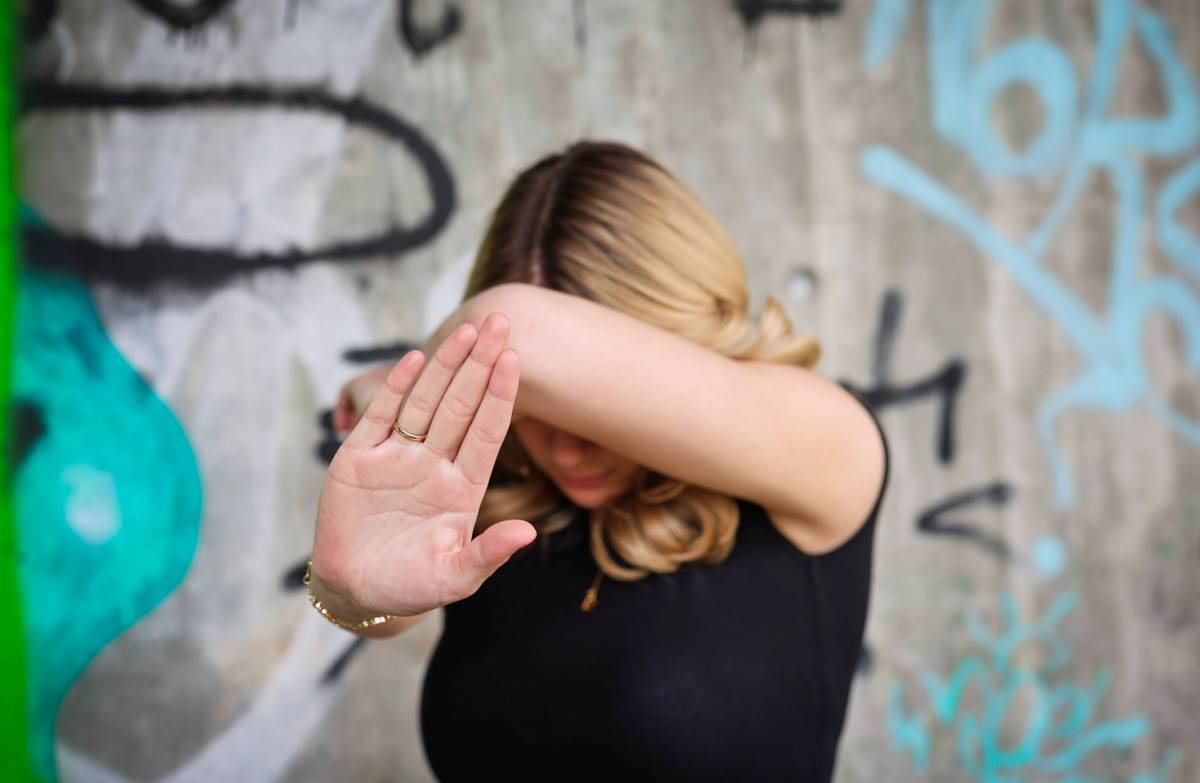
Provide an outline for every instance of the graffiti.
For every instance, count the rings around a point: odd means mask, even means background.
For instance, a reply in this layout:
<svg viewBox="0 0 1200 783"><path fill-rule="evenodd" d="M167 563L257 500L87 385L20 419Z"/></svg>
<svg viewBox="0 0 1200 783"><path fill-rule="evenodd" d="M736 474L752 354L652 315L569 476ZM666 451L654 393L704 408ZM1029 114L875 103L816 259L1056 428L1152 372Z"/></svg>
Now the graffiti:
<svg viewBox="0 0 1200 783"><path fill-rule="evenodd" d="M308 559L307 559L294 564L285 571L281 581L281 585L284 590L288 592L300 591L304 589L303 577L306 571Z"/></svg>
<svg viewBox="0 0 1200 783"><path fill-rule="evenodd" d="M67 690L98 651L165 599L183 579L199 540L201 501L200 475L188 438L166 404L153 393L108 340L85 285L66 273L30 268L22 276L18 308L13 392L27 412L23 454L15 479L22 487L15 500L19 573L27 646L31 746L34 765L42 776L54 779L54 720Z"/></svg>
<svg viewBox="0 0 1200 783"><path fill-rule="evenodd" d="M1190 199L1200 193L1200 157L1196 157L1178 171L1164 184L1155 211L1156 226L1160 243L1166 253L1182 268L1200 281L1200 240L1180 225L1175 216L1178 210Z"/></svg>
<svg viewBox="0 0 1200 783"><path fill-rule="evenodd" d="M318 412L317 421L320 437L316 447L315 456L322 464L329 465L343 442L333 427L332 408L325 408Z"/></svg>
<svg viewBox="0 0 1200 783"><path fill-rule="evenodd" d="M244 780L252 769L253 780L284 780L297 760L310 751L318 730L341 695L338 688L329 687L327 674L348 648L355 645L354 637L324 621L314 612L305 614L281 659L273 668L267 681L256 693L254 699L227 728L207 742L197 753L171 772L152 779L159 783L203 783L207 781ZM134 783L130 779L62 743L58 750L63 780L111 783Z"/></svg>
<svg viewBox="0 0 1200 783"><path fill-rule="evenodd" d="M43 38L49 31L57 15L58 9L58 0L27 0L19 7L21 27L26 41L37 41Z"/></svg>
<svg viewBox="0 0 1200 783"><path fill-rule="evenodd" d="M144 11L154 16L175 30L191 31L205 24L212 18L233 5L234 0L195 0L189 3L179 3L168 0L129 0Z"/></svg>
<svg viewBox="0 0 1200 783"><path fill-rule="evenodd" d="M586 49L587 36L586 25L586 15L584 7L585 0L573 0L572 8L573 28L573 36L576 49L581 52Z"/></svg>
<svg viewBox="0 0 1200 783"><path fill-rule="evenodd" d="M926 2L933 124L940 139L963 149L984 177L1046 177L1065 172L1051 207L1036 230L1019 242L1003 236L946 187L890 146L873 145L862 152L859 164L869 180L901 196L958 230L987 258L1002 266L1032 299L1064 331L1088 364L1082 376L1055 394L1040 408L1037 429L1053 475L1056 504L1061 508L1074 504L1074 485L1054 439L1054 420L1069 409L1087 407L1122 411L1143 400L1170 426L1196 442L1200 429L1170 409L1150 389L1139 353L1142 322L1156 309L1176 319L1190 339L1189 365L1200 366L1196 329L1200 327L1200 309L1190 291L1173 277L1160 275L1137 281L1140 217L1145 187L1134 161L1137 154L1180 155L1195 143L1199 124L1192 80L1173 52L1166 26L1157 15L1120 0L1102 1L1089 92L1081 118L1074 115L1078 99L1073 65L1054 44L1030 37L992 48L983 58L975 58L993 2ZM929 710L910 713L901 682L891 689L888 725L895 751L907 754L916 770L926 772L932 752L942 739L964 773L980 781L1088 779L1082 766L1102 753L1126 750L1150 734L1151 723L1144 715L1102 721L1094 717L1113 677L1104 669L1082 685L1061 681L1070 650L1057 626L1078 601L1074 592L1061 593L1040 618L1028 623L1019 620L1011 593L1002 595L1003 630L993 633L976 614L969 617L968 630L983 652L963 658L946 678L926 671L921 680ZM1098 316L1041 263L1052 239L1092 174L1106 174L1117 197L1108 311ZM1122 48L1135 18L1138 36L1162 76L1169 111L1161 118L1107 119ZM1019 151L1011 150L989 127L989 110L1003 89L1018 82L1030 87L1043 107L1044 122L1037 136ZM1170 177L1158 198L1155 223L1160 243L1173 262L1187 270L1195 248L1193 237L1179 227L1175 214L1197 188L1189 164ZM866 67L874 67L892 56L911 12L910 0L878 0L867 33ZM1066 568L1066 549L1056 536L1038 537L1029 558L1039 578L1052 580ZM1137 783L1166 780L1178 754L1169 749L1154 768L1128 777ZM1018 653L1045 652L1038 661Z"/></svg>
<svg viewBox="0 0 1200 783"><path fill-rule="evenodd" d="M1174 320L1187 338L1186 362L1193 371L1200 371L1200 301L1176 276L1140 274L1142 209L1147 187L1138 162L1143 156L1170 157L1185 154L1200 137L1200 112L1195 81L1174 50L1168 25L1156 11L1138 7L1135 0L1100 0L1095 50L1082 116L1075 115L1079 94L1075 67L1059 46L1039 38L1022 38L990 50L980 62L975 57L994 3L983 0L930 0L926 3L933 125L941 140L961 148L984 177L1048 177L1062 172L1061 186L1040 225L1021 241L1007 237L966 204L962 198L895 149L881 144L868 147L860 155L860 167L872 182L903 197L961 233L986 258L1000 266L1062 331L1086 365L1079 375L1044 401L1036 417L1038 435L1051 470L1056 504L1060 509L1072 506L1077 498L1071 472L1057 444L1055 425L1060 416L1079 408L1123 412L1142 402L1174 431L1200 446L1200 423L1173 408L1151 385L1141 353L1141 335L1146 319L1157 311ZM1105 173L1116 198L1107 311L1097 314L1041 262L1050 243L1090 178ZM1123 49L1135 34L1155 67L1168 108L1161 117L1108 117ZM1175 210L1200 189L1200 167L1194 159L1174 174L1160 193L1154 211L1159 243L1172 262L1194 276L1200 268L1200 244L1174 219ZM1038 134L1022 151L1011 150L989 124L989 110L1001 91L1014 84L1025 84L1035 92L1046 117ZM866 37L865 66L875 67L892 56L912 11L910 0L880 0L874 7Z"/></svg>
<svg viewBox="0 0 1200 783"><path fill-rule="evenodd" d="M1039 579L1048 580L1055 578L1065 569L1067 557L1065 545L1056 535L1043 534L1036 539L1031 554L1032 565L1036 575Z"/></svg>
<svg viewBox="0 0 1200 783"><path fill-rule="evenodd" d="M341 694L334 686L369 639L349 634L332 626L313 612L305 612L281 660L274 666L267 682L256 692L253 700L224 731L206 741L203 747L171 772L155 779L161 783L199 783L203 781L240 779L252 768L257 779L270 780L283 779L287 769L311 747L312 739ZM105 780L114 783L129 783L127 778L62 744L58 748L63 780ZM288 568L281 583L285 591L303 589L302 578L306 561ZM263 757L261 747L270 746L273 752Z"/></svg>
<svg viewBox="0 0 1200 783"><path fill-rule="evenodd" d="M957 359L951 360L940 370L923 379L904 385L895 384L891 378L891 368L902 311L903 302L899 291L891 289L885 293L873 342L873 356L870 372L870 387L859 388L845 381L840 381L876 409L889 405L908 404L933 396L940 400L935 452L942 463L952 462L955 454L955 419L958 397L965 383L967 368L964 361ZM1013 488L1005 482L998 481L958 494L919 513L916 522L916 529L923 533L958 537L979 545L1001 558L1008 558L1009 546L1000 538L965 523L948 521L943 517L946 513L980 502L1003 506L1013 498Z"/></svg>
<svg viewBox="0 0 1200 783"><path fill-rule="evenodd" d="M197 753L164 776L155 778L158 783L201 783L245 778L247 770L253 770L254 780L271 781L284 778L289 768L311 747L312 737L341 693L334 686L367 639L347 633L325 621L315 612L305 612L285 652L249 706ZM63 781L105 781L111 783L129 783L128 778L63 744L58 748ZM302 563L297 574L293 567L284 577L284 589L293 591L305 571ZM270 754L262 754L262 747L271 747Z"/></svg>
<svg viewBox="0 0 1200 783"><path fill-rule="evenodd" d="M852 387L854 391L873 407L914 402L932 396L940 400L937 436L935 452L942 463L952 462L955 452L954 423L958 397L966 378L967 368L961 359L950 360L941 370L907 385L897 385L891 381L891 367L903 304L901 294L893 288L884 295L880 316L873 343L873 358L870 370L870 388Z"/></svg>
<svg viewBox="0 0 1200 783"><path fill-rule="evenodd" d="M967 629L981 652L966 656L945 679L927 670L920 679L935 724L952 729L957 762L964 773L984 783L1004 783L1036 775L1038 780L1075 781L1086 779L1081 765L1101 751L1126 750L1147 736L1152 725L1144 715L1098 720L1095 715L1113 679L1107 668L1097 671L1086 686L1063 681L1061 675L1071 656L1069 643L1057 626L1078 603L1078 595L1070 590L1060 593L1034 622L1021 621L1011 592L1001 595L1002 630L994 633L977 613L968 614ZM908 754L916 771L926 772L935 737L928 727L928 715L906 711L904 684L896 681L889 692L888 723L894 751ZM1167 749L1155 770L1130 776L1130 783L1166 782L1179 755L1174 749ZM1016 731L1021 735L1014 741L1008 740Z"/></svg>
<svg viewBox="0 0 1200 783"><path fill-rule="evenodd" d="M988 486L958 494L920 513L917 522L917 530L926 533L962 537L981 546L1002 559L1007 558L1010 553L1008 545L996 535L987 533L967 524L946 521L942 515L950 511L982 501L1001 506L1012 498L1012 487L1002 482L996 482Z"/></svg>
<svg viewBox="0 0 1200 783"><path fill-rule="evenodd" d="M868 643L864 642L862 646L856 666L856 675L868 676L872 670L874 665L874 653L871 647Z"/></svg>
<svg viewBox="0 0 1200 783"><path fill-rule="evenodd" d="M418 163L429 187L431 206L427 215L413 227L391 227L379 234L308 249L295 248L280 252L244 252L218 247L182 246L155 236L131 246L109 244L86 235L61 233L45 225L26 227L23 239L33 262L72 270L88 279L105 279L133 287L168 278L196 285L217 285L236 275L266 268L292 269L313 261L343 261L373 256L392 256L406 253L434 239L447 224L455 208L455 184L445 159L419 129L387 110L360 97L342 98L312 87L280 88L261 85L237 85L193 88L121 87L33 82L25 92L24 113L55 111L126 111L149 112L190 110L214 107L323 113L371 131L404 148Z"/></svg>
<svg viewBox="0 0 1200 783"><path fill-rule="evenodd" d="M141 573L172 565L171 551L162 551L179 538L168 526L171 503L167 465L173 454L159 446L150 454L126 447L128 463L142 463L143 477L135 482L128 468L106 483L102 475L69 467L60 474L70 490L66 513L76 537L94 547L98 557L113 560L99 567L72 551L57 559L42 546L25 549L22 560L61 579L62 569L78 576L56 589L74 595L75 626L84 625L106 592L125 609L133 612L152 592L129 595L125 583ZM242 780L251 769L256 780L284 779L287 767L311 747L312 738L341 691L330 686L347 668L354 639L309 611L297 629L282 660L272 661L269 681L254 692L252 701L219 733L204 738L203 746L159 781ZM102 360L91 357L86 329L77 328L65 301L43 303L37 314L65 334L53 351L43 344L35 355L48 357L27 376L68 387L69 403L46 408L39 395L21 394L36 403L48 434L33 440L20 478L23 488L38 487L55 474L43 462L46 449L63 452L54 442L70 436L73 456L85 448L98 449L115 429L125 441L153 445L156 420L143 398L157 399L133 368L115 384L106 381ZM120 774L103 768L98 760L57 746L62 780L123 780ZM30 642L50 662L75 658L74 637L62 633L51 643L43 633ZM146 563L128 563L129 535L122 551L114 551L114 532L141 536ZM157 493L156 526L146 531L144 495ZM108 386L115 386L132 396L119 410L110 405ZM73 362L96 368L92 374L68 372L59 368ZM110 736L125 730L123 716L102 730ZM91 662L84 656L75 676L59 678L69 686ZM33 266L31 275L58 277L66 274ZM43 535L51 533L53 518L43 514ZM314 270L326 281L337 274L332 270ZM262 743L269 743L273 752L260 759ZM50 596L36 580L34 595ZM145 652L149 660L162 651L152 647ZM110 573L117 568L125 569L117 580ZM128 427L139 427L136 437L128 434Z"/></svg>
<svg viewBox="0 0 1200 783"><path fill-rule="evenodd" d="M387 362L395 363L407 353L421 346L406 342L398 342L392 344L362 348L354 348L346 350L343 355L345 359L355 362L376 364Z"/></svg>
<svg viewBox="0 0 1200 783"><path fill-rule="evenodd" d="M452 3L443 7L441 17L436 27L431 29L418 26L413 13L413 0L400 0L397 23L399 36L408 48L418 59L457 34L462 27L462 16L458 7Z"/></svg>
<svg viewBox="0 0 1200 783"><path fill-rule="evenodd" d="M459 33L462 27L462 13L458 6L451 4L444 6L437 24L427 28L417 23L413 0L398 0L397 33L401 41L418 59ZM169 0L128 0L177 32L194 32L233 7L235 0L196 0L190 3L173 2ZM40 0L26 21L26 30L41 30L40 34L28 36L35 39L45 32L49 19L53 17L57 0ZM300 0L287 0L284 10L283 27L288 30L293 29L297 23Z"/></svg>
<svg viewBox="0 0 1200 783"><path fill-rule="evenodd" d="M903 306L902 297L896 289L889 289L884 295L873 343L869 386L861 387L844 380L837 382L859 396L877 411L887 405L906 404L934 396L940 399L940 413L935 452L943 464L952 461L955 453L954 420L958 396L965 382L967 368L962 360L952 360L941 370L924 379L905 385L893 384L891 368ZM979 545L1004 560L1010 555L1009 546L999 537L962 522L950 522L942 518L944 514L979 501L1002 505L1012 499L1012 488L1004 482L994 482L988 486L962 493L919 513L916 522L916 529L922 533L955 536ZM873 668L874 652L864 641L856 669L857 675L868 676Z"/></svg>
<svg viewBox="0 0 1200 783"><path fill-rule="evenodd" d="M15 470L19 469L33 447L46 432L44 420L40 409L35 402L28 400L13 400L11 407L12 434L9 446L9 465Z"/></svg>
<svg viewBox="0 0 1200 783"><path fill-rule="evenodd" d="M744 26L748 29L756 27L767 14L781 14L815 16L827 15L840 12L842 4L841 0L734 0L733 6L741 18Z"/></svg>
<svg viewBox="0 0 1200 783"><path fill-rule="evenodd" d="M21 67L25 78L44 78L67 79L73 71L77 60L75 39L58 18L58 0L31 0L20 4L23 14L21 26L24 37L21 59Z"/></svg>
<svg viewBox="0 0 1200 783"><path fill-rule="evenodd" d="M256 693L253 700L228 727L208 741L202 749L169 774L158 778L159 783L203 783L207 781L245 779L251 769L256 780L284 780L288 769L310 749L317 732L340 695L339 689L330 685L335 678L328 674L363 640L333 626L311 610L304 615L279 662L274 666L267 681Z"/></svg>

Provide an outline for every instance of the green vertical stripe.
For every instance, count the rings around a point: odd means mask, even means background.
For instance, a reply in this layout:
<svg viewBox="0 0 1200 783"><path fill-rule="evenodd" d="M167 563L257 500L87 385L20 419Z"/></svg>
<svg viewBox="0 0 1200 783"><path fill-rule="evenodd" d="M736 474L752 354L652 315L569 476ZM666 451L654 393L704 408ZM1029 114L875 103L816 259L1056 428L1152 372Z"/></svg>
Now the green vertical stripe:
<svg viewBox="0 0 1200 783"><path fill-rule="evenodd" d="M38 780L30 764L27 710L25 642L18 592L19 586L16 568L16 544L13 513L10 448L12 430L10 397L13 348L16 266L18 262L16 220L17 207L14 129L16 36L13 3L0 1L0 400L4 404L0 419L0 492L0 614L0 762L5 780L22 781Z"/></svg>

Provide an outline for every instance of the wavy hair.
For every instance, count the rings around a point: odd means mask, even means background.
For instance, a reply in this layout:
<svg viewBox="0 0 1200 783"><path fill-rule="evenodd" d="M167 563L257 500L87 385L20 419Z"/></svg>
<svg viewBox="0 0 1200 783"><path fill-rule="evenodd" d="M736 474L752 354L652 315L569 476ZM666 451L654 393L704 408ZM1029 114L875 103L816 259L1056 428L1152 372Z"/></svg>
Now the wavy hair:
<svg viewBox="0 0 1200 783"><path fill-rule="evenodd" d="M781 303L769 296L756 319L748 313L749 293L745 267L730 237L690 190L648 155L618 142L583 140L536 162L517 176L495 208L476 256L463 301L492 286L512 281L533 284L592 300L730 357L814 366L822 353L816 337L796 334ZM670 573L686 562L719 563L732 551L738 523L737 502L731 497L644 468L631 490L590 513L589 532L590 550L600 570L616 580L633 581L654 573ZM569 525L578 510L529 458L511 427L498 455L493 479L480 507L478 529L508 518L528 519L541 538Z"/></svg>

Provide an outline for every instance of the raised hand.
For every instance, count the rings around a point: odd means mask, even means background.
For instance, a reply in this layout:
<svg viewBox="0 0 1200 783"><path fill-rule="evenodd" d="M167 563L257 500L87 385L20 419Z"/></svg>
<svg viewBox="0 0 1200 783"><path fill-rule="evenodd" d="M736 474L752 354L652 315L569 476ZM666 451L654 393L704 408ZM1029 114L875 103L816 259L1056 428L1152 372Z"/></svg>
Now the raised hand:
<svg viewBox="0 0 1200 783"><path fill-rule="evenodd" d="M473 594L514 552L532 541L537 533L528 521L512 519L499 522L472 539L482 498L511 420L519 383L519 361L515 350L505 348L510 325L503 313L491 313L478 331L469 323L458 326L437 349L428 367L420 350L409 351L392 369L331 462L319 499L312 559L312 573L324 587L337 593L340 605L361 608L362 616L379 613L414 616ZM394 428L397 424L409 433L427 435L421 443L407 439Z"/></svg>

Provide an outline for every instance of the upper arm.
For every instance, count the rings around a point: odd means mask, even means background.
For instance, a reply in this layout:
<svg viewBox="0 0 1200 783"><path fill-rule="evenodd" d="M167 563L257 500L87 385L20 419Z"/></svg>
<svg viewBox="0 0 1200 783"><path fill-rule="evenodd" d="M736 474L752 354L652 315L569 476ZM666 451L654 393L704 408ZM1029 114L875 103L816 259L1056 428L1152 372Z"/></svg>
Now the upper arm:
<svg viewBox="0 0 1200 783"><path fill-rule="evenodd" d="M871 413L851 391L809 369L775 363L751 362L745 366L756 377L755 386L764 401L763 410L771 411L780 434L778 468L772 471L772 481L790 487L785 499L762 504L776 526L803 550L814 555L829 551L849 539L870 515L885 477L887 455L882 435Z"/></svg>

